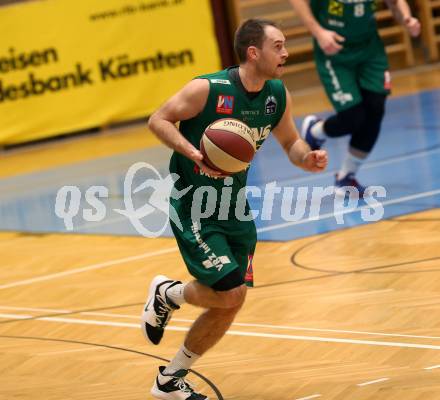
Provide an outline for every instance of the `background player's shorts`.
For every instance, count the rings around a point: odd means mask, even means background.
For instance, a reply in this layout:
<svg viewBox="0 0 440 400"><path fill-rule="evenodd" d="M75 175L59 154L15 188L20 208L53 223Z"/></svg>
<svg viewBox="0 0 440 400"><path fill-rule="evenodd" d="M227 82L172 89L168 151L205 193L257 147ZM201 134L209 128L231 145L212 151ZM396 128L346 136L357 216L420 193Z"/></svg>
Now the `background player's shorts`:
<svg viewBox="0 0 440 400"><path fill-rule="evenodd" d="M191 275L204 285L211 286L233 270L238 268L244 279L250 256L254 255L257 238L254 221L245 222L237 221L213 221L204 218L199 222L192 221L189 217L181 220L183 232L170 221L172 229L184 261Z"/></svg>
<svg viewBox="0 0 440 400"><path fill-rule="evenodd" d="M369 42L358 44L346 44L341 52L333 56L326 56L315 42L315 59L318 73L325 89L328 97L336 111L341 111L352 107L362 102L360 88L364 89L377 93L386 94L390 94L391 82L388 60L385 51L383 43L379 36L375 35Z"/></svg>

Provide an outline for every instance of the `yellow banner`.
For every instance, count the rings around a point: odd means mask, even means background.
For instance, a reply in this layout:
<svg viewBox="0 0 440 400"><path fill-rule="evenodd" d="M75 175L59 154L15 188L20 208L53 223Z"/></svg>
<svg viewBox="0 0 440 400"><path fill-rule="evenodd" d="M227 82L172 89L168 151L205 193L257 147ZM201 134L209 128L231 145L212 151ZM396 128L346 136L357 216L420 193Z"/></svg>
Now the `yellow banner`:
<svg viewBox="0 0 440 400"><path fill-rule="evenodd" d="M0 144L13 144L149 115L171 95L197 74L217 71L222 66L215 36L209 0L44 0L0 8Z"/></svg>

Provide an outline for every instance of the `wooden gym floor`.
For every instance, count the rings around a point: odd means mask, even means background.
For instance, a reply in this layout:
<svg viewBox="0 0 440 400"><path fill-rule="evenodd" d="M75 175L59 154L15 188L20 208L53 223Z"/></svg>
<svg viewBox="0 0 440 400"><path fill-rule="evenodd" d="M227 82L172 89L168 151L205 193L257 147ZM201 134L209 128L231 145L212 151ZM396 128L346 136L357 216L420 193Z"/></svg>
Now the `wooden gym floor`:
<svg viewBox="0 0 440 400"><path fill-rule="evenodd" d="M299 399L362 400L434 400L440 399L440 210L434 209L370 224L287 242L259 242L254 263L256 287L249 291L246 303L226 337L196 364L190 379L212 399L245 400ZM150 239L122 236L4 232L0 234L1 265L0 276L0 399L30 399L34 400L75 399L151 399L149 391L159 365L173 356L199 310L187 305L175 313L161 345L156 347L145 342L139 327L139 317L150 280L159 272L186 281L189 277L172 238ZM157 143L142 129L130 128L122 131L14 150L0 157L0 174L4 178L75 162L129 151ZM439 70L431 68L396 77L399 95L440 87ZM320 92L305 93L296 100L298 114L328 107Z"/></svg>

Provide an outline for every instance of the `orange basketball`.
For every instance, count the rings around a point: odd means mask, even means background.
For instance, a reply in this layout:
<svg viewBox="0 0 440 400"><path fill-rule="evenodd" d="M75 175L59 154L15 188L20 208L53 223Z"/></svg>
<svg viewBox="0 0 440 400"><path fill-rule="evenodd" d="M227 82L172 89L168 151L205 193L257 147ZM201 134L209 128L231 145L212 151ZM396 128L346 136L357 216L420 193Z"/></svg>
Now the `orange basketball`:
<svg viewBox="0 0 440 400"><path fill-rule="evenodd" d="M251 128L240 120L229 118L225 118L216 121L209 125L202 136L200 143L200 150L203 155L205 164L214 169L228 175L242 171L248 167L254 156L256 151L256 145Z"/></svg>

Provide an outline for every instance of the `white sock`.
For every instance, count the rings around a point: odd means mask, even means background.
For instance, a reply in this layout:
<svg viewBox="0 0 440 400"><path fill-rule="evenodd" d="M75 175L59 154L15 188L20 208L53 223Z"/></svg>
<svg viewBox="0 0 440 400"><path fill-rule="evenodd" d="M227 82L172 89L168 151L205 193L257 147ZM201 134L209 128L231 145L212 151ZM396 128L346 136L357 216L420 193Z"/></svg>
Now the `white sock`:
<svg viewBox="0 0 440 400"><path fill-rule="evenodd" d="M170 287L165 290L166 294L175 304L179 306L185 302L184 295L184 289L186 285L185 283L179 283Z"/></svg>
<svg viewBox="0 0 440 400"><path fill-rule="evenodd" d="M316 139L325 140L327 137L324 131L324 120L323 122L322 120L317 122L312 126L311 131L312 136L316 138Z"/></svg>
<svg viewBox="0 0 440 400"><path fill-rule="evenodd" d="M183 344L175 356L171 361L169 365L167 366L163 372L163 374L167 375L171 375L179 370L184 369L186 370L191 368L191 367L201 356L189 351Z"/></svg>
<svg viewBox="0 0 440 400"><path fill-rule="evenodd" d="M362 158L356 157L349 152L348 152L344 161L338 174L338 179L341 179L345 177L349 174L351 173L356 174L363 163L365 159L366 158Z"/></svg>

